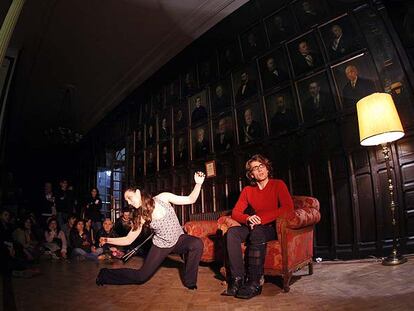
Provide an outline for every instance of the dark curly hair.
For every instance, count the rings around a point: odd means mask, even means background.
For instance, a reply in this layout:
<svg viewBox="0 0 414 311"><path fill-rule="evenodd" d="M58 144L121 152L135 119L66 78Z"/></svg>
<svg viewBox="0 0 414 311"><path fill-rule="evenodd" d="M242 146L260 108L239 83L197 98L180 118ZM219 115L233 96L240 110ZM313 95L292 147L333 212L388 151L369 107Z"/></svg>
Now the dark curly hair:
<svg viewBox="0 0 414 311"><path fill-rule="evenodd" d="M251 163L255 161L259 162L265 165L269 173L268 174L268 175L270 179L273 175L273 170L272 165L269 159L260 154L255 154L246 162L245 166L246 172L246 176L249 181L251 185L256 185L256 181L252 175L252 170Z"/></svg>

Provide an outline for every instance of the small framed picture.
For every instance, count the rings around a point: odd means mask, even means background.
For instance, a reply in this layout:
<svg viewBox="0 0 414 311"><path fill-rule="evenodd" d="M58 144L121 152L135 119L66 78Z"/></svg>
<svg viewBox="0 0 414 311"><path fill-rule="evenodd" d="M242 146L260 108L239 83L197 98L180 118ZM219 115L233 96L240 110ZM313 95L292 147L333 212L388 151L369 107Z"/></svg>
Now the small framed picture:
<svg viewBox="0 0 414 311"><path fill-rule="evenodd" d="M215 160L211 160L213 161L209 161L205 162L206 177L208 178L215 177L216 175L216 164Z"/></svg>

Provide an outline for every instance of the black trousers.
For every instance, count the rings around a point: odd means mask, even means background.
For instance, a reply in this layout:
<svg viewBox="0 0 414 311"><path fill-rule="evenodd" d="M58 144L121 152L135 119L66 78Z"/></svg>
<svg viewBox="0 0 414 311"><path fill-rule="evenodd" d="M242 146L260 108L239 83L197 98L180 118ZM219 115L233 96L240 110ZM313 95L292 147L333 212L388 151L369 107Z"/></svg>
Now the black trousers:
<svg viewBox="0 0 414 311"><path fill-rule="evenodd" d="M162 248L152 245L142 267L139 269L124 268L118 269L110 269L104 268L100 270L98 277L103 284L127 285L128 284L141 284L149 280L165 259L170 253L185 254L184 281L184 286L194 286L197 282L198 268L203 250L203 243L199 238L185 234L182 234L175 245L170 248Z"/></svg>
<svg viewBox="0 0 414 311"><path fill-rule="evenodd" d="M266 242L268 241L277 239L277 236L274 224L269 224L265 225L257 225L251 230L246 225L232 227L227 231L226 242L229 261L230 272L232 277L245 277L245 265L241 248L241 242L248 242L245 257L248 271L247 275L249 280L255 281L259 281L264 272L264 263L266 252Z"/></svg>

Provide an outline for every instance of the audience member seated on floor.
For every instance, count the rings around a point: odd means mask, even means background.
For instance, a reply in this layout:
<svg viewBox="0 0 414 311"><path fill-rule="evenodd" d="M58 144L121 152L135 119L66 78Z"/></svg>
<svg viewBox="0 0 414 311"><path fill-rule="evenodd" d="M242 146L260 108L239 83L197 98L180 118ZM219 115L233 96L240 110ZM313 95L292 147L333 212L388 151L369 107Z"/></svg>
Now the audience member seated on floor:
<svg viewBox="0 0 414 311"><path fill-rule="evenodd" d="M130 211L127 207L124 207L121 212L122 213L120 217L115 221L115 224L114 229L118 237L123 237L127 235L131 229L132 226Z"/></svg>
<svg viewBox="0 0 414 311"><path fill-rule="evenodd" d="M93 228L93 223L92 219L88 218L86 218L85 221L85 230L87 233L89 238L92 242L93 246L95 243L95 236L96 234L94 229Z"/></svg>
<svg viewBox="0 0 414 311"><path fill-rule="evenodd" d="M97 188L92 188L90 194L90 196L87 201L85 207L84 214L84 218L87 219L92 219L93 226L95 233L103 226L101 224L102 220L102 216L101 211L102 205L102 201L99 196L99 192Z"/></svg>
<svg viewBox="0 0 414 311"><path fill-rule="evenodd" d="M47 222L50 217L55 216L56 216L55 199L52 188L52 183L48 182L45 182L44 186L44 190L40 197L38 205L38 209L37 213L39 218L40 224L43 228L47 229Z"/></svg>
<svg viewBox="0 0 414 311"><path fill-rule="evenodd" d="M70 234L70 242L72 249L71 256L74 258L82 259L97 260L99 255L101 255L103 251L102 248L96 248L93 244L88 235L85 229L85 225L84 220L77 220L74 224Z"/></svg>
<svg viewBox="0 0 414 311"><path fill-rule="evenodd" d="M44 246L45 250L50 252L50 254L53 259L67 258L67 241L64 232L59 228L58 223L56 218L53 217L48 219L47 225L47 229L44 233L45 241Z"/></svg>
<svg viewBox="0 0 414 311"><path fill-rule="evenodd" d="M101 229L97 232L95 245L97 248L100 247L99 242L101 237L111 238L115 238L118 237L116 233L113 228L113 223L110 218L106 218L103 223L103 225ZM121 258L123 256L124 252L122 251L122 247L116 246L116 247L110 244L105 244L102 246L103 252L106 256L107 255L117 258Z"/></svg>
<svg viewBox="0 0 414 311"><path fill-rule="evenodd" d="M70 233L73 227L75 222L76 222L77 218L73 213L72 215L70 215L67 221L61 229L64 232L67 243L68 250L70 251L72 247L70 243Z"/></svg>
<svg viewBox="0 0 414 311"><path fill-rule="evenodd" d="M32 221L30 216L25 216L19 224L18 228L14 230L13 235L13 239L15 243L15 249L17 256L21 256L26 259L29 263L39 259L41 253L40 242L36 238L32 230Z"/></svg>

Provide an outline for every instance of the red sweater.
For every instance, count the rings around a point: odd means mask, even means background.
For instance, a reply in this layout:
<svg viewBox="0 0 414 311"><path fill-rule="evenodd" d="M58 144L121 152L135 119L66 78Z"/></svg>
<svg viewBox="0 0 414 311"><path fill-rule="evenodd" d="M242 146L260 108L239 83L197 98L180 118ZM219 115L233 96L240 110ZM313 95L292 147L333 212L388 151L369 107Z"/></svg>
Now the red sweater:
<svg viewBox="0 0 414 311"><path fill-rule="evenodd" d="M250 215L243 213L249 204L255 211L255 214L261 218L262 224L267 224L273 222L279 217L283 217L288 219L292 217L294 208L293 205L293 201L285 183L281 180L275 179L269 179L269 181L261 191L258 186L247 186L243 189L237 202L232 211L232 218L243 224L247 224L247 219Z"/></svg>

